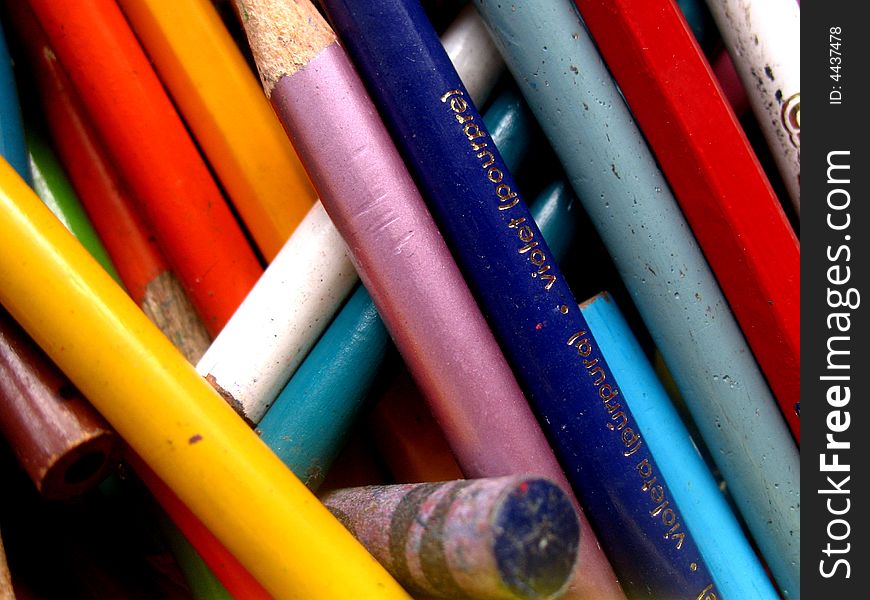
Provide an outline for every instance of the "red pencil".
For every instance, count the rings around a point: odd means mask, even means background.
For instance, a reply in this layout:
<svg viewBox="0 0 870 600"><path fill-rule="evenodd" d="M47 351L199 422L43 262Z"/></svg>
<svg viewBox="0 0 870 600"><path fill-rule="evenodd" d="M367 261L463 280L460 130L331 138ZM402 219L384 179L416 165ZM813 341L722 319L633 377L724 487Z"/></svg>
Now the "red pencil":
<svg viewBox="0 0 870 600"><path fill-rule="evenodd" d="M83 0L73 3L48 0L30 0L33 11L82 100L90 119L157 235L158 241L212 335L217 334L261 274L262 269L253 252L117 5L110 0Z"/></svg>
<svg viewBox="0 0 870 600"><path fill-rule="evenodd" d="M156 243L153 233L134 206L133 201L89 123L80 100L49 46L42 30L27 9L22 4L14 4L10 9L18 36L28 55L30 72L34 73L45 117L51 131L55 147L77 192L131 297L194 365L209 346L209 338L193 307Z"/></svg>
<svg viewBox="0 0 870 600"><path fill-rule="evenodd" d="M576 0L577 6L653 150L709 262L798 442L799 438L800 285L799 244L770 185L691 32L674 2L667 0Z"/></svg>
<svg viewBox="0 0 870 600"><path fill-rule="evenodd" d="M132 449L126 446L124 454L126 459L168 516L188 540L206 564L233 598L249 600L267 600L273 597L261 585L174 493Z"/></svg>

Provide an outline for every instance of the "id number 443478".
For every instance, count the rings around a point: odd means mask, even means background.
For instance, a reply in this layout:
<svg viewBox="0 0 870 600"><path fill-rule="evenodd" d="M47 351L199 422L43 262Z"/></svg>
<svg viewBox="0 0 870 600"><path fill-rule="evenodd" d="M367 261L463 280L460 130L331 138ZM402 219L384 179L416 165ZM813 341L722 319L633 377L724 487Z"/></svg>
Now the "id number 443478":
<svg viewBox="0 0 870 600"><path fill-rule="evenodd" d="M829 28L829 62L830 76L833 81L840 83L842 64L842 54L841 50L842 42L842 28L839 26L833 26Z"/></svg>

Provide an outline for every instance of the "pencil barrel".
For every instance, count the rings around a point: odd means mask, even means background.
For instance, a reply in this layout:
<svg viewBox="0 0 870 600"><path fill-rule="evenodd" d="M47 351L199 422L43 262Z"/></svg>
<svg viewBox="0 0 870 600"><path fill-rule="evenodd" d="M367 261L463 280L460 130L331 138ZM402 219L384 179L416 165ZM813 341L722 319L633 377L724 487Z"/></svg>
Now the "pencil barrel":
<svg viewBox="0 0 870 600"><path fill-rule="evenodd" d="M116 440L114 432L68 380L27 336L4 309L0 308L0 431L11 447L18 461L42 495L50 499L64 499L78 495L101 481L111 464Z"/></svg>

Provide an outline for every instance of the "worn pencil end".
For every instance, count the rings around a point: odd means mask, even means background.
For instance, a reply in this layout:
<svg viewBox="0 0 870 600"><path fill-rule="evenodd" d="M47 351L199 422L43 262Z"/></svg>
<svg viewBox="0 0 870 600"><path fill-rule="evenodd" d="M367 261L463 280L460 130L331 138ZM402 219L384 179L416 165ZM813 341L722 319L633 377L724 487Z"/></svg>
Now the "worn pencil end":
<svg viewBox="0 0 870 600"><path fill-rule="evenodd" d="M283 76L293 74L302 68L322 50L336 41L336 35L309 0L236 0L238 14L246 33L266 95L270 97L274 87Z"/></svg>

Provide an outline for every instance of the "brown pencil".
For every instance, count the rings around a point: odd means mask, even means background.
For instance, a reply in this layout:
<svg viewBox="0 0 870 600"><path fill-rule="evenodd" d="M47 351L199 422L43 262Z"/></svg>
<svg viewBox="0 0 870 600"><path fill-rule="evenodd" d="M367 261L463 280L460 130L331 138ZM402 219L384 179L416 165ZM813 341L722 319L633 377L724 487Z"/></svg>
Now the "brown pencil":
<svg viewBox="0 0 870 600"><path fill-rule="evenodd" d="M116 439L114 432L51 361L30 339L6 311L0 307L0 433L8 442L18 461L43 496L52 499L69 498L82 492L101 481L111 463Z"/></svg>

